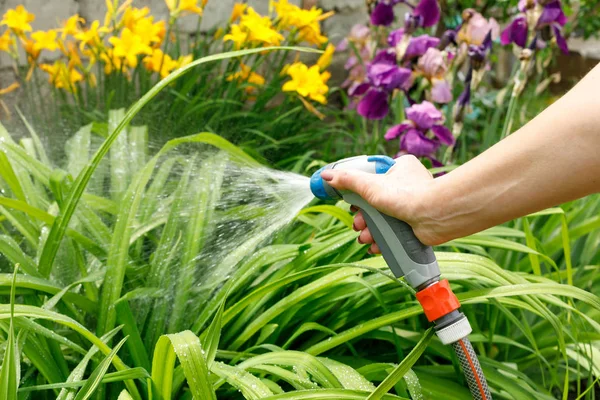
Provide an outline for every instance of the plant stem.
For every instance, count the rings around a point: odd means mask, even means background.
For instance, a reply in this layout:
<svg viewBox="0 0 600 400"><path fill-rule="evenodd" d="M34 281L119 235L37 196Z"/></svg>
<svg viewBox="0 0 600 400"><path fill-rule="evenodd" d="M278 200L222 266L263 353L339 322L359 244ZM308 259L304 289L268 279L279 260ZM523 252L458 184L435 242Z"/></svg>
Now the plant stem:
<svg viewBox="0 0 600 400"><path fill-rule="evenodd" d="M516 110L516 106L518 98L518 95L513 91L510 98L509 103L507 114L504 122L502 132L501 139L507 137L510 132L514 116Z"/></svg>

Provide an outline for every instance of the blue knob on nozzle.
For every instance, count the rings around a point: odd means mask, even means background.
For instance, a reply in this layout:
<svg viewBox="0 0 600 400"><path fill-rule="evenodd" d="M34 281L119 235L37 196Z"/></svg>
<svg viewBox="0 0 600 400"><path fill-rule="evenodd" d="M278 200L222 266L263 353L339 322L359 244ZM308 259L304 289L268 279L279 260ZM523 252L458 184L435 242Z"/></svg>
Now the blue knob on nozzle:
<svg viewBox="0 0 600 400"><path fill-rule="evenodd" d="M321 176L321 172L329 167L331 164L321 168L315 172L312 176L310 180L310 188L314 196L322 200L330 200L334 198L331 197L326 189L326 186L332 189L329 185L325 183L325 182Z"/></svg>

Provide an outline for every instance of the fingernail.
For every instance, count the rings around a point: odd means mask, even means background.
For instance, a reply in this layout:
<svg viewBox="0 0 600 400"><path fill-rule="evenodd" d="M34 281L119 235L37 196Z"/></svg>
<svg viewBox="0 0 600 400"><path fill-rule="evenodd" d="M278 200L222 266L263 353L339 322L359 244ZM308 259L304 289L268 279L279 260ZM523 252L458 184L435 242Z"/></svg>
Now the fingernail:
<svg viewBox="0 0 600 400"><path fill-rule="evenodd" d="M372 255L373 254L374 254L370 246L367 251L368 253Z"/></svg>
<svg viewBox="0 0 600 400"><path fill-rule="evenodd" d="M330 181L332 180L334 176L333 172L329 170L324 170L326 171L321 172L321 177L326 181Z"/></svg>
<svg viewBox="0 0 600 400"><path fill-rule="evenodd" d="M361 240L360 235L357 239L357 242L360 244L364 244Z"/></svg>
<svg viewBox="0 0 600 400"><path fill-rule="evenodd" d="M354 231L358 231L357 227L356 227L355 223L353 223L352 228Z"/></svg>

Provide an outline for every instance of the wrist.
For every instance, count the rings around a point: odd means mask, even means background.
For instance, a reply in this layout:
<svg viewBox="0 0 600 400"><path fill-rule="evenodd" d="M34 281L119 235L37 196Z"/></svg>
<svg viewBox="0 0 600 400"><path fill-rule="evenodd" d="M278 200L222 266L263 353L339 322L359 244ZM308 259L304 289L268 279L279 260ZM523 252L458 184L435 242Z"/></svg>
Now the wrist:
<svg viewBox="0 0 600 400"><path fill-rule="evenodd" d="M418 238L426 245L437 245L445 242L451 239L449 228L451 228L448 219L447 221L449 202L451 199L448 195L448 191L444 189L444 182L440 178L436 178L429 181L422 186L414 198L413 206L411 212L414 223L413 228Z"/></svg>

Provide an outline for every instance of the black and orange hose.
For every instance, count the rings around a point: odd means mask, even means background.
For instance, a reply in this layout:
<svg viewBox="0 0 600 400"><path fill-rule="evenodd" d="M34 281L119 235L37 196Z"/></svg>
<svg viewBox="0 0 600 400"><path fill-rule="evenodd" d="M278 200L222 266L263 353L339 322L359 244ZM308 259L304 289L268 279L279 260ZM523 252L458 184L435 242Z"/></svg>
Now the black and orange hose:
<svg viewBox="0 0 600 400"><path fill-rule="evenodd" d="M458 358L467 381L470 390L475 400L492 400L492 397L484 375L474 350L468 338L463 338L452 344L452 346Z"/></svg>

